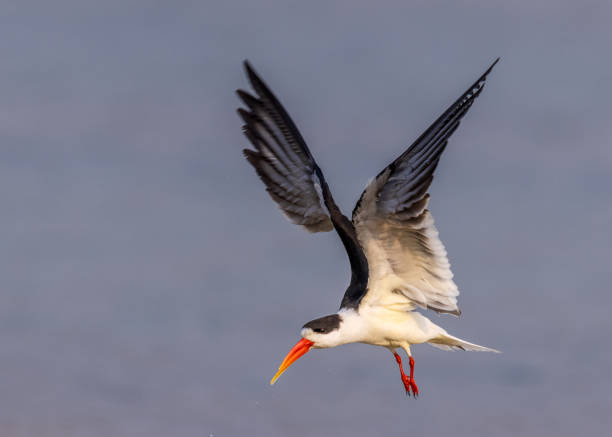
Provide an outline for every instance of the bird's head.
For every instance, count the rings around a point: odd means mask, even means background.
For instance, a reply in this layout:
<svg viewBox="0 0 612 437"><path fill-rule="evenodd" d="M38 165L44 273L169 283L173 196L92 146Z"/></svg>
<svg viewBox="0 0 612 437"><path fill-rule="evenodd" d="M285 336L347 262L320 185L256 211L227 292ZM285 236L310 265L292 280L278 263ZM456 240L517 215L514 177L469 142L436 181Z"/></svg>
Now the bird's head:
<svg viewBox="0 0 612 437"><path fill-rule="evenodd" d="M289 352L281 364L277 372L270 382L272 386L281 375L287 369L302 356L308 352L311 348L328 348L337 346L347 342L342 339L340 327L341 327L343 320L339 314L333 314L310 321L303 326L301 333L302 338L298 342Z"/></svg>

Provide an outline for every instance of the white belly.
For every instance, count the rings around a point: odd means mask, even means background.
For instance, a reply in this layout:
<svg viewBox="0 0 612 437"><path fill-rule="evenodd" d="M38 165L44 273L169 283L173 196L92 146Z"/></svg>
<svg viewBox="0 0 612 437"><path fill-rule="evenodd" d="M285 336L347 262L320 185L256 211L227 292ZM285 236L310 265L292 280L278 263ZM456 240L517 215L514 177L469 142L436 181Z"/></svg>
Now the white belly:
<svg viewBox="0 0 612 437"><path fill-rule="evenodd" d="M446 333L443 329L433 323L420 313L390 310L382 307L375 307L365 306L359 309L359 317L355 313L347 318L346 322L355 325L353 329L357 335L354 341L369 344L390 347L398 347L403 343L420 344ZM347 317L343 313L343 318Z"/></svg>

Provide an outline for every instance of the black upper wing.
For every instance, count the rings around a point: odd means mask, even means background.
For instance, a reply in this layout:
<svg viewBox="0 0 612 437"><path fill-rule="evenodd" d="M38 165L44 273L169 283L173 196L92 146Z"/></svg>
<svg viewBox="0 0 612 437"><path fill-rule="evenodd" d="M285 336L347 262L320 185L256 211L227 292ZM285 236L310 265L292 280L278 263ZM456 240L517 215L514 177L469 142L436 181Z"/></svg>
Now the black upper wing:
<svg viewBox="0 0 612 437"><path fill-rule="evenodd" d="M328 213L324 207L316 186L321 183L315 179L316 164L301 135L285 110L267 87L246 61L245 68L250 81L258 97L255 97L243 90L238 90L237 94L247 106L249 111L239 107L238 112L244 121L243 132L257 150L245 149L244 154L266 186L268 192L291 222L302 226L310 232L330 231L333 227Z"/></svg>
<svg viewBox="0 0 612 437"><path fill-rule="evenodd" d="M368 267L365 255L359 244L353 224L341 212L335 203L321 171L312 156L299 131L279 101L245 60L245 69L256 96L239 89L237 94L247 106L248 110L240 108L238 112L244 121L243 132L257 150L245 149L244 154L266 186L268 192L291 222L302 226L311 232L329 231L334 227L341 239L348 254L352 272L351 282L346 293L359 293L366 287L368 276Z"/></svg>
<svg viewBox="0 0 612 437"><path fill-rule="evenodd" d="M410 147L388 166L366 187L353 212L353 221L360 241L365 250L370 268L370 280L367 300L382 305L390 305L407 309L417 306L459 315L456 298L458 293L444 247L439 239L432 217L426 209L429 198L427 191L432 181L434 171L451 135L457 128L462 118L482 91L487 76L497 62L498 58Z"/></svg>

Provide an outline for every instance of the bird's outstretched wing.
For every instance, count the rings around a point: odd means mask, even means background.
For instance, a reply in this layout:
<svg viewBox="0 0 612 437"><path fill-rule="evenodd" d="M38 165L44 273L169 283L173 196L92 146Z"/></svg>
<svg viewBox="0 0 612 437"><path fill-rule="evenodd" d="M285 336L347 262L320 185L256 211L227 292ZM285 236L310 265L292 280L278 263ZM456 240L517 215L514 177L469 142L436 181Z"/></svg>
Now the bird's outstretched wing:
<svg viewBox="0 0 612 437"><path fill-rule="evenodd" d="M460 311L457 305L458 289L454 282L446 251L438 236L432 216L426 208L429 200L428 190L433 178L433 174L449 138L458 126L461 120L483 89L486 78L498 59L487 70L458 100L454 103L400 156L388 166L369 183L354 209L352 218L361 244L366 254L370 270L367 294L363 297L362 302L372 305L380 305L409 310L419 307L459 315Z"/></svg>
<svg viewBox="0 0 612 437"><path fill-rule="evenodd" d="M331 231L333 227L329 214L324 206L320 188L321 183L315 170L317 166L299 131L280 103L247 62L245 62L245 69L251 84L257 95L256 97L242 90L236 92L249 109L238 108L238 112L244 122L243 132L257 150L246 149L243 151L247 159L253 166L266 187L269 194L278 205L291 222L302 226L310 232Z"/></svg>
<svg viewBox="0 0 612 437"><path fill-rule="evenodd" d="M243 131L256 150L244 149L244 154L266 186L268 193L279 206L291 222L302 226L311 232L329 231L335 228L348 254L352 273L351 282L347 291L349 295L362 293L367 283L368 268L366 257L360 245L352 222L343 215L335 203L328 186L320 169L313 158L299 131L282 105L249 64L245 60L244 67L257 97L238 89L237 94L250 110L239 108L238 112L244 121Z"/></svg>

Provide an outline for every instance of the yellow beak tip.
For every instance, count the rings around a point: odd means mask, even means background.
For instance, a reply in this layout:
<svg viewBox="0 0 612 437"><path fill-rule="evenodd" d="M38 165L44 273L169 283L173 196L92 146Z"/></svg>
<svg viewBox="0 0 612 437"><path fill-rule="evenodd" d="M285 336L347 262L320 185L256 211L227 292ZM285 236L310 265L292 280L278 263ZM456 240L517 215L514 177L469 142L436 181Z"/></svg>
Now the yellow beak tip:
<svg viewBox="0 0 612 437"><path fill-rule="evenodd" d="M270 385L274 385L278 378L296 361L302 356L308 352L314 343L306 339L302 338L291 350L287 355L279 367L277 372L270 381Z"/></svg>
<svg viewBox="0 0 612 437"><path fill-rule="evenodd" d="M276 374L270 381L270 385L273 386L276 382L280 376L280 374Z"/></svg>

